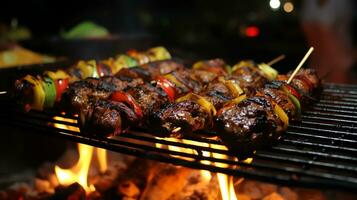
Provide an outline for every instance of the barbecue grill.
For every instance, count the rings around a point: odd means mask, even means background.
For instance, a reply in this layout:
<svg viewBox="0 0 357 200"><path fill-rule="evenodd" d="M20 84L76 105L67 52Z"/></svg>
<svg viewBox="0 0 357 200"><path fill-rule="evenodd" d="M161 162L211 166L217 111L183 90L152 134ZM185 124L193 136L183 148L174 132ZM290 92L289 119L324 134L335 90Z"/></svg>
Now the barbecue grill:
<svg viewBox="0 0 357 200"><path fill-rule="evenodd" d="M357 85L325 84L319 102L314 104L303 113L301 122L292 122L280 141L272 147L257 151L252 158L252 162L238 161L229 151L224 149L222 143L214 137L206 138L190 136L179 140L156 137L144 131L135 130L112 138L101 138L90 136L85 133L77 131L78 125L75 121L77 117L67 115L58 111L52 110L42 112L36 111L31 111L27 113L18 110L14 104L9 102L9 97L1 95L2 111L0 115L0 121L5 125L15 126L27 129L32 129L44 134L62 137L66 139L95 146L122 153L177 165L223 173L235 176L241 176L274 183L308 187L320 187L346 189L357 189L357 105ZM187 151L178 151L167 146L181 148ZM211 156L217 153L221 156Z"/></svg>

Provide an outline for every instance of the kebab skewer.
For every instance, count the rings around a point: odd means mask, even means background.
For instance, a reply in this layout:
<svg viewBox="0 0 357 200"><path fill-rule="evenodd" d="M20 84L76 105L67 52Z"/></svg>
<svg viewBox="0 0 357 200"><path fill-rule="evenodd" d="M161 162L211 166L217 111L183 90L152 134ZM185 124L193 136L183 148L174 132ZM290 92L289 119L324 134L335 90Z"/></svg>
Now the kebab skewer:
<svg viewBox="0 0 357 200"><path fill-rule="evenodd" d="M157 112L152 112L153 116L148 117L151 127L155 127L155 134L161 133L160 136L173 137L179 137L183 134L188 134L196 131L213 128L224 133L220 135L224 143L236 152L238 157L243 158L251 153L254 149L274 141L279 138L282 132L287 128L289 121L299 117L301 110L300 100L304 95L313 96L320 86L320 81L313 70L301 70L293 80L292 85L283 82L275 81L260 89L248 90L248 95L242 95L242 93L236 91L238 95L232 95L230 80L219 81L206 92L212 93L212 91L217 94L217 90L213 90L219 87L218 83L224 83L228 97L221 110L217 99L217 104L212 105L213 100L206 100L218 95L204 96L191 93L176 100L177 102L173 103ZM243 68L244 65L240 64L236 68L243 72L254 69L250 67ZM233 110L231 117L227 111ZM224 134L230 131L236 134ZM258 80L262 77L255 74ZM158 127L163 128L165 131L156 128ZM287 76L279 76L280 79ZM241 110L235 110L231 108L237 108ZM217 115L214 113L219 109ZM251 81L252 79L242 79ZM260 83L260 81L255 81L255 83ZM225 115L230 116L225 119ZM234 118L234 115L238 115L238 117ZM233 131L228 129L233 127ZM305 101L301 103L307 104ZM238 148L233 147L238 145Z"/></svg>
<svg viewBox="0 0 357 200"><path fill-rule="evenodd" d="M171 59L171 56L167 50L163 47L155 47L143 52L139 52L132 50L125 54L118 55L116 58L111 58L97 62L95 60L85 61L80 61L74 66L66 70L47 71L41 76L34 76L28 75L23 78L16 81L15 86L15 98L19 100L24 106L27 111L31 109L39 110L43 110L43 108L48 108L53 107L54 104L60 101L62 94L69 84L79 80L85 79L89 77L96 78L113 75L125 68L130 68L152 62ZM146 67L147 69L151 67ZM163 69L164 73L165 69Z"/></svg>
<svg viewBox="0 0 357 200"><path fill-rule="evenodd" d="M227 66L222 60L216 59L208 61L196 63L192 69L179 70L167 75L158 77L151 83L147 83L134 87L130 87L122 91L117 91L111 94L109 99L93 99L88 103L84 104L83 109L79 109L84 132L98 135L107 136L112 134L116 135L122 132L128 127L132 126L149 128L156 124L152 119L153 114L160 110L171 101L180 97L188 92L198 93L209 83L217 81L218 75L223 76L227 76ZM252 62L242 62L239 70L234 70L246 76L241 78L244 83L249 82L262 85L266 79L258 75L260 69L250 66ZM239 87L231 81L225 81L226 83L222 83L225 88L225 84L232 89L228 90L228 94L233 89ZM168 136L167 132L155 131L162 136ZM205 106L209 106L210 102L201 99ZM196 108L201 108L201 105L197 105ZM68 103L73 106L73 103ZM243 65L248 64L248 66Z"/></svg>
<svg viewBox="0 0 357 200"><path fill-rule="evenodd" d="M239 103L248 97L254 97L259 96L268 99L274 103L274 115L276 115L278 120L283 122L282 126L277 126L278 130L286 129L289 120L298 119L301 113L301 107L300 102L303 97L312 95L313 90L319 87L319 80L315 73L310 70L304 70L294 79L293 86L283 82L274 81L268 84L264 85L268 80L273 80L277 78L277 72L268 65L261 64L255 67L253 62L242 61L233 67L231 76L226 78L220 77L221 80L211 83L199 94L189 94L176 100L176 102L169 105L164 109L157 112L150 118L157 131L166 133L169 136L179 136L183 134L189 134L198 131L214 129L213 116L223 107L231 106ZM284 79L285 76L280 75L278 79ZM243 89L245 92L243 95Z"/></svg>
<svg viewBox="0 0 357 200"><path fill-rule="evenodd" d="M293 105L301 111L300 105L307 106L310 102L308 97L315 96L320 92L321 86L321 81L314 70L308 69L299 70L313 50L313 48L311 48L300 63L295 71L286 75L282 75L278 77L278 81L274 81L266 85L264 89L259 91L252 97L247 98L240 102L223 108L219 111L215 119L216 130L220 133L219 135L224 144L239 158L244 159L250 155L256 150L262 147L267 146L277 141L281 136L282 132L286 130L289 122L301 113L297 112L292 115L286 112L291 109L284 97L284 92L294 104Z"/></svg>
<svg viewBox="0 0 357 200"><path fill-rule="evenodd" d="M226 64L221 60L217 59L201 63L200 69L182 69L169 74L157 76L152 82L145 82L134 87L128 87L122 90L118 90L114 92L107 92L106 98L90 98L90 100L83 104L78 109L83 131L87 133L103 136L117 135L123 132L128 128L133 126L138 127L149 127L148 122L152 113L163 108L163 106L188 92L196 91L197 93L204 84L217 78L219 69L224 69L220 73L225 73ZM65 101L67 95L73 100L76 93L66 93L63 95L64 99L63 103L75 108L70 108L67 110L73 110L78 106L73 104L73 101ZM67 90L71 91L73 85Z"/></svg>

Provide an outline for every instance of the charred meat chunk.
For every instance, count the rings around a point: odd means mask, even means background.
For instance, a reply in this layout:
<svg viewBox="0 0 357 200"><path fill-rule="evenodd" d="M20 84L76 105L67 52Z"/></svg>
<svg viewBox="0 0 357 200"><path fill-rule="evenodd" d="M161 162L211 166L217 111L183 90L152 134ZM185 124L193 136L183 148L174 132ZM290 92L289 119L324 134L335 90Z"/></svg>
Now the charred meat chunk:
<svg viewBox="0 0 357 200"><path fill-rule="evenodd" d="M283 122L278 118L274 112L272 103L267 99L263 97L253 97L247 99L236 105L235 105L221 109L218 113L215 120L218 133L224 144L240 159L244 159L251 155L253 151L266 145L273 141L280 136L280 134L283 129Z"/></svg>
<svg viewBox="0 0 357 200"><path fill-rule="evenodd" d="M171 73L175 71L183 69L184 67L183 65L177 62L170 60L164 60L166 61L161 61L149 63L143 65L139 67L125 68L121 69L115 76L121 78L121 77L128 78L133 78L133 79L137 78L141 78L146 81L150 81L154 79L156 77L160 75Z"/></svg>
<svg viewBox="0 0 357 200"><path fill-rule="evenodd" d="M124 81L114 77L104 77L100 79L92 78L87 78L87 79L75 82L63 93L62 98L62 105L72 112L75 113L79 112L82 108L86 107L90 99L107 99L113 91L123 90L128 87L133 87L141 84L144 82L140 79L135 79L130 82Z"/></svg>
<svg viewBox="0 0 357 200"><path fill-rule="evenodd" d="M237 81L238 81L240 86L245 89L260 87L263 87L264 85L267 81L267 79L262 76L259 71L260 70L255 67L245 66L241 66L243 67L240 67L232 73L232 77Z"/></svg>
<svg viewBox="0 0 357 200"><path fill-rule="evenodd" d="M127 105L121 102L116 102L108 100L97 100L93 102L92 101L90 106L86 109L81 111L79 116L80 118L81 130L85 133L98 136L105 137L111 136L119 134L125 130L131 125L139 120L137 116L131 108Z"/></svg>
<svg viewBox="0 0 357 200"><path fill-rule="evenodd" d="M154 134L166 137L181 137L185 134L191 134L196 130L202 129L213 121L207 122L210 118L208 114L200 105L193 101L188 100L177 103L172 103L168 105L163 109L156 112L149 118L151 127Z"/></svg>

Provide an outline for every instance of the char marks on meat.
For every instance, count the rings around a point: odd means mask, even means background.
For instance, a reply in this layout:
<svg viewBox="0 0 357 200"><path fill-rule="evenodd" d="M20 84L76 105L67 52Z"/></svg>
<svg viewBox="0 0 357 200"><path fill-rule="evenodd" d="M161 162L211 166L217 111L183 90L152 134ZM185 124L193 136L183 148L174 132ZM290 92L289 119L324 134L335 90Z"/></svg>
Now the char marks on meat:
<svg viewBox="0 0 357 200"><path fill-rule="evenodd" d="M283 124L281 120L276 115L273 110L272 103L264 97L253 97L247 99L236 105L223 108L217 115L215 120L217 128L221 131L219 134L224 143L228 146L228 148L234 152L237 157L243 159L250 155L256 149L266 145L270 142L279 137L281 132Z"/></svg>
<svg viewBox="0 0 357 200"><path fill-rule="evenodd" d="M223 107L224 104L228 101L234 98L231 91L230 91L224 83L218 82L213 82L215 83L208 84L206 88L204 89L202 93L208 101L212 102L212 103L217 110Z"/></svg>
<svg viewBox="0 0 357 200"><path fill-rule="evenodd" d="M184 134L190 134L196 130L203 129L213 121L209 122L205 120L209 119L208 115L200 105L193 101L184 101L177 103L172 103L157 112L153 113L149 118L151 126L150 127L155 134L159 134L165 137L180 137Z"/></svg>
<svg viewBox="0 0 357 200"><path fill-rule="evenodd" d="M78 112L82 109L88 106L88 103L94 99L107 99L113 91L123 90L128 87L134 87L143 83L142 79L134 79L130 82L124 81L114 77L104 77L100 79L92 78L87 78L87 79L75 82L63 93L62 98L62 105L70 110L74 113Z"/></svg>
<svg viewBox="0 0 357 200"><path fill-rule="evenodd" d="M183 65L174 61L168 60L164 60L166 61L161 61L149 63L143 65L139 67L125 68L121 69L115 76L121 78L133 78L133 79L137 78L141 78L146 81L150 81L154 79L156 77L160 75L171 73L178 70L184 69Z"/></svg>
<svg viewBox="0 0 357 200"><path fill-rule="evenodd" d="M257 68L248 66L243 66L241 67L240 67L232 73L232 78L234 78L239 83L240 87L245 89L246 91L247 89L246 93L249 93L249 89L252 88L254 88L263 87L267 80L265 77L260 74Z"/></svg>
<svg viewBox="0 0 357 200"><path fill-rule="evenodd" d="M83 132L103 137L105 137L119 134L126 129L131 125L139 120L137 116L131 108L127 105L121 102L117 102L106 100L96 100L95 102L91 102L92 106L88 106L88 109L84 110L80 113L80 118Z"/></svg>

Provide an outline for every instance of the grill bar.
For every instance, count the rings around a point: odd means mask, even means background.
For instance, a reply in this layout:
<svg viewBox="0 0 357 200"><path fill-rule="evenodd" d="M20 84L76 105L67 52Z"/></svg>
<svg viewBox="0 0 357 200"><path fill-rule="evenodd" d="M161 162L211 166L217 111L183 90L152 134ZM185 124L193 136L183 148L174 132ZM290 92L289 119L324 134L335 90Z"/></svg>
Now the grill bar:
<svg viewBox="0 0 357 200"><path fill-rule="evenodd" d="M357 109L355 105L357 101L357 85L346 85L326 84L320 101L303 114L302 121L292 123L277 145L270 148L257 151L253 157L253 162L249 163L239 161L215 138L188 137L181 140L155 137L143 131L133 131L115 138L102 138L90 137L76 130L70 131L67 126L79 130L76 121L77 117L64 114L54 110L43 112L32 111L28 113L16 111L15 106L5 106L4 112L0 114L1 123L38 131L44 134L50 134L75 141L131 155L198 169L202 169L236 176L240 176L287 185L311 187L320 187L347 189L357 189ZM53 124L64 125L57 129ZM176 151L179 147L183 151ZM55 115L61 118L54 119ZM220 157L214 156L219 153Z"/></svg>

